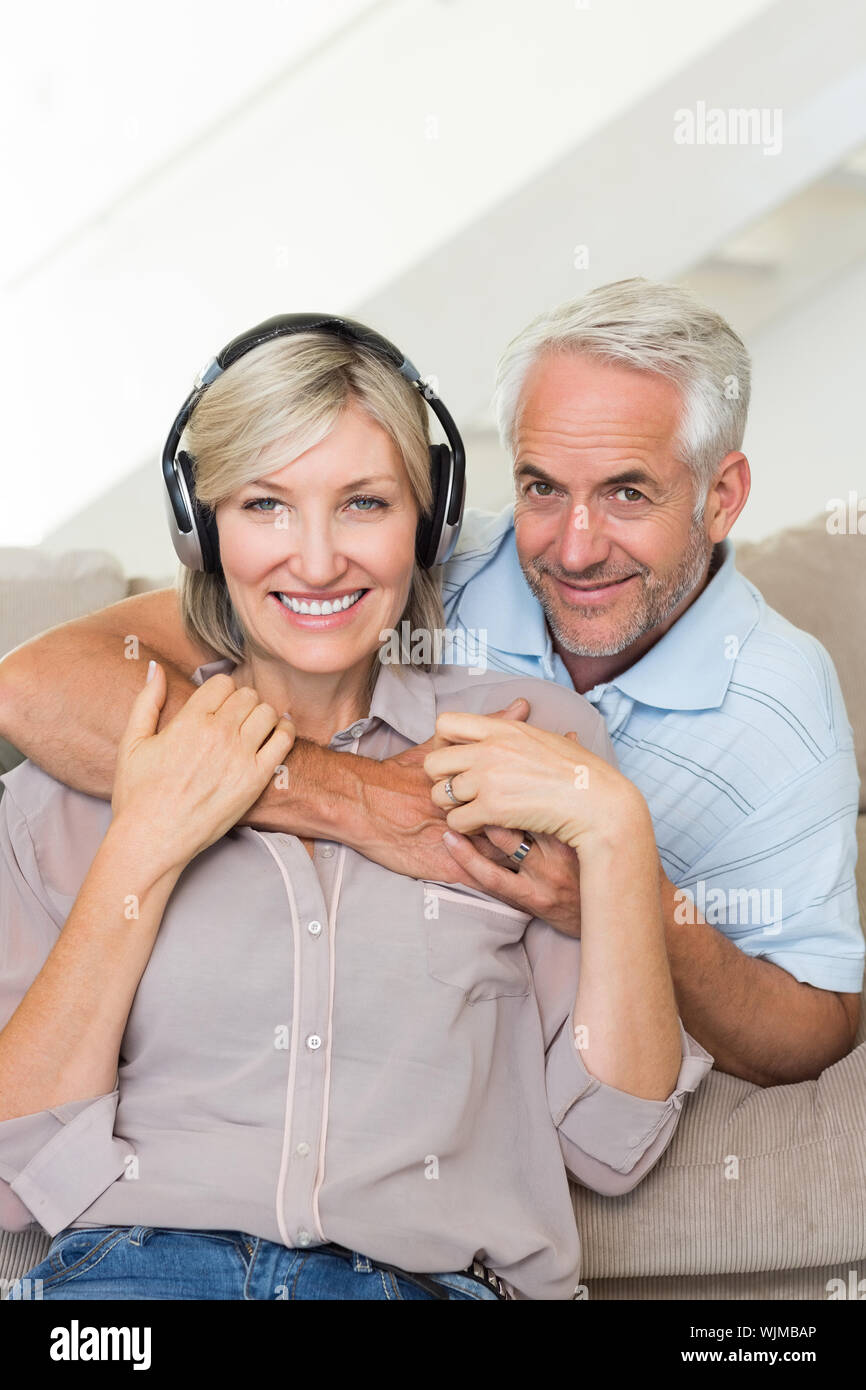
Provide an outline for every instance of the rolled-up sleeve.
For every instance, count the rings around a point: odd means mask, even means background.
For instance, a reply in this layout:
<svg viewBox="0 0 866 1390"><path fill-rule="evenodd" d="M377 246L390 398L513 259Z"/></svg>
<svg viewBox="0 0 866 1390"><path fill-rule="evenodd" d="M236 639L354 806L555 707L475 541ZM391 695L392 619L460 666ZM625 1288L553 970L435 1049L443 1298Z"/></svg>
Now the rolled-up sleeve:
<svg viewBox="0 0 866 1390"><path fill-rule="evenodd" d="M576 1042L570 1015L556 1034L546 1052L545 1075L548 1101L567 1169L576 1181L605 1195L618 1195L633 1189L652 1168L669 1143L678 1124L685 1095L695 1090L712 1066L714 1058L686 1032L678 1018L681 1041L681 1063L675 1087L665 1100L654 1100L633 1096L597 1079L588 1072Z"/></svg>
<svg viewBox="0 0 866 1390"><path fill-rule="evenodd" d="M124 1170L125 1158L133 1149L113 1134L119 1091L109 1093L69 1102L50 1109L0 1121L0 1229L19 1231L35 1221L52 1236L76 1219ZM0 799L0 1031L4 1028L39 973L57 939L63 923L46 895L26 819L7 789Z"/></svg>
<svg viewBox="0 0 866 1390"><path fill-rule="evenodd" d="M113 1130L119 1092L115 1091L98 1097L67 1103L56 1108L0 1122L0 1190L0 1228L19 1231L35 1220L52 1236L69 1224L124 1172L126 1155L131 1151L128 1144L114 1137Z"/></svg>

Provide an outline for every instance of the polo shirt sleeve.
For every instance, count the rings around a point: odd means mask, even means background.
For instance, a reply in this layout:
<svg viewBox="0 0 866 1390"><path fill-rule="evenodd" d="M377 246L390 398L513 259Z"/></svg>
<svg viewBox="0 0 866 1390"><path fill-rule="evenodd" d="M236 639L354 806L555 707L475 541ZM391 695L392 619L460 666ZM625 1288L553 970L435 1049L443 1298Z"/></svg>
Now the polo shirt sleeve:
<svg viewBox="0 0 866 1390"><path fill-rule="evenodd" d="M117 1088L110 1093L68 1102L52 1108L0 1122L0 1230L20 1231L36 1221L52 1236L76 1219L110 1184L123 1174L130 1145L114 1137L113 1129L119 1093ZM0 1030L4 1028L39 973L62 928L49 909L26 819L7 789L0 799Z"/></svg>
<svg viewBox="0 0 866 1390"><path fill-rule="evenodd" d="M863 982L864 939L860 924L855 875L857 852L856 829L859 781L853 748L842 746L821 759L809 771L790 780L715 842L677 883L676 919L685 931L698 914L748 954L774 962L798 980L826 990L859 993Z"/></svg>

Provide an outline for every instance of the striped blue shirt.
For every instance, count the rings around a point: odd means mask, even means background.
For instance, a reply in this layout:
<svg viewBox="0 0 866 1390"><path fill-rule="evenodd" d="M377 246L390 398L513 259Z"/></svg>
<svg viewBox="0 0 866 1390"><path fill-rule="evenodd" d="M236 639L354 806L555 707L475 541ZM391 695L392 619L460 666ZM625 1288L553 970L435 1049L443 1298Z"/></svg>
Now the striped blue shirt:
<svg viewBox="0 0 866 1390"><path fill-rule="evenodd" d="M769 607L758 590L736 569L734 545L727 539L718 546L720 565L702 592L651 649L620 675L585 692L606 721L621 771L641 790L650 810L663 869L677 889L677 920L688 924L700 915L747 953L773 961L800 981L834 991L860 992L864 957L855 883L856 830L859 784L852 732L833 662L822 644ZM449 640L440 659L545 678L570 687L572 678L554 649L543 611L522 577L510 505L497 515L468 510L456 553L444 570L443 591Z"/></svg>

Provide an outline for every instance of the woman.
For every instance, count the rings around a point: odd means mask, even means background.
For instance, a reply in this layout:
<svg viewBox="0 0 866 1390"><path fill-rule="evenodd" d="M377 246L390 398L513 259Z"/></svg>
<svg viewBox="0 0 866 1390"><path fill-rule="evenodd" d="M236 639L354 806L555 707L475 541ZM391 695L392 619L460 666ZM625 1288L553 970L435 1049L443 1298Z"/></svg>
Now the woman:
<svg viewBox="0 0 866 1390"><path fill-rule="evenodd" d="M135 701L119 753L112 805L70 790L27 762L4 778L0 903L0 1224L15 1228L35 1218L55 1237L47 1258L28 1273L47 1298L572 1298L581 1264L567 1174L602 1192L628 1191L650 1169L674 1132L682 1102L713 1062L680 1025L666 959L652 823L640 793L613 767L602 721L581 696L545 682L381 662L379 654L393 630L437 631L443 619L435 576L415 563L416 526L431 504L426 410L418 394L389 364L363 346L312 332L262 344L229 367L205 392L186 426L199 503L214 510L221 566L215 573L184 572L179 590L187 630L226 656L195 673L200 687L160 734L155 732L167 685L158 664ZM384 869L345 847L236 825L273 775L289 779L296 735L379 759L429 739L440 735L426 767L453 830L473 834L497 825L528 833L519 855L578 854L581 939L456 883L423 883ZM490 717L519 694L531 701L531 723Z"/></svg>

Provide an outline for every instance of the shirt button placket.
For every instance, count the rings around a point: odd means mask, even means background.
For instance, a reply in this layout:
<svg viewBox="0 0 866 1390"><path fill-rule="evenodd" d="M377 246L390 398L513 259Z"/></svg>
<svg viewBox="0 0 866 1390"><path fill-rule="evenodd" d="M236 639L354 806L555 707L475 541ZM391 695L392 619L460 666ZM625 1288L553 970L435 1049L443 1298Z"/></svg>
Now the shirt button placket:
<svg viewBox="0 0 866 1390"><path fill-rule="evenodd" d="M299 1248L322 1240L313 1204L323 1112L331 967L326 906L314 865L304 850L302 867L293 862L292 873L300 929L298 942L301 989L294 1006L299 1009L297 1022L298 1054L294 1060L295 1072L294 1094L289 1098L291 1129L286 1138L289 1160L284 1192L284 1215L286 1230Z"/></svg>

